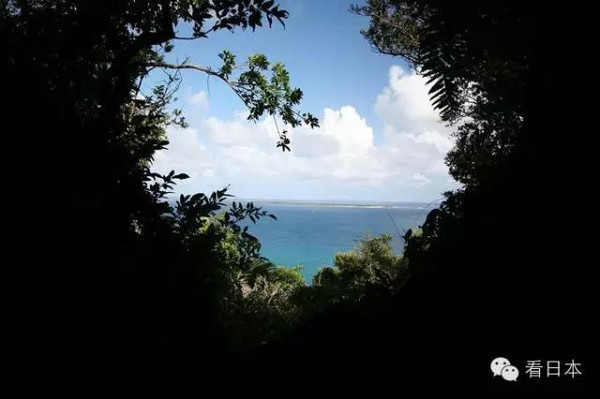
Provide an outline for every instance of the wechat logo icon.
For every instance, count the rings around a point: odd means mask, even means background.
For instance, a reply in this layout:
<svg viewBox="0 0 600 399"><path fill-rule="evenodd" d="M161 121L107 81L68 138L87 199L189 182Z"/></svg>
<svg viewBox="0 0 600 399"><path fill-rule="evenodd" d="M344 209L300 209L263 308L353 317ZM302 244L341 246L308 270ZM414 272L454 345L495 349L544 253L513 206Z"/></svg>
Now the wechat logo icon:
<svg viewBox="0 0 600 399"><path fill-rule="evenodd" d="M490 367L494 377L501 376L504 380L509 381L516 381L519 375L519 370L515 366L511 365L509 360L503 357L497 357L491 362Z"/></svg>

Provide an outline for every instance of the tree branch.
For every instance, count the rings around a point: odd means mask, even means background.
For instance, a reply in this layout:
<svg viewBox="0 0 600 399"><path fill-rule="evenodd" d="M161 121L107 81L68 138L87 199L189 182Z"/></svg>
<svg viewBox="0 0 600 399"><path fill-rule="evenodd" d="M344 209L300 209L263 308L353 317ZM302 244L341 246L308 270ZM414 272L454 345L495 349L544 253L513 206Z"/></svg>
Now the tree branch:
<svg viewBox="0 0 600 399"><path fill-rule="evenodd" d="M286 133L288 131L281 131L276 118L278 115L282 117L284 125L290 124L293 128L304 123L313 127L318 127L318 120L310 114L301 114L291 106L294 104L287 101L286 93L280 93L281 88L274 88L270 87L263 89L257 82L244 80L240 82L236 80L230 79L230 75L220 70L214 70L209 67L191 64L186 62L173 64L163 61L157 61L146 64L147 67L181 70L191 70L201 72L206 74L208 78L214 76L229 86L242 101L250 110L252 116L248 119L257 119L263 115L266 110L273 118L276 129L280 138L288 144ZM264 98L266 94L260 94L257 99L255 91L263 92L264 90L276 92L272 93L277 99L277 104L273 105L268 105L269 98ZM260 115L256 114L261 111Z"/></svg>
<svg viewBox="0 0 600 399"><path fill-rule="evenodd" d="M170 0L162 0L160 4L163 12L162 14L161 29L155 32L145 32L138 36L137 38L130 47L126 49L124 58L127 62L134 57L143 49L154 45L158 45L174 38L175 34L173 27L173 23L171 9Z"/></svg>
<svg viewBox="0 0 600 399"><path fill-rule="evenodd" d="M216 30L214 26L209 29L209 30L200 32L200 34L201 35L188 37L173 35L172 39L179 40L194 40L204 38L211 32Z"/></svg>
<svg viewBox="0 0 600 399"><path fill-rule="evenodd" d="M158 62L150 64L146 65L152 67L172 69L183 70L185 69L194 70L205 73L207 75L216 77L231 87L238 97L246 104L246 102L239 92L238 90L239 86L238 82L228 79L224 76L216 71L212 70L210 67L206 67L190 64L174 64L163 62Z"/></svg>

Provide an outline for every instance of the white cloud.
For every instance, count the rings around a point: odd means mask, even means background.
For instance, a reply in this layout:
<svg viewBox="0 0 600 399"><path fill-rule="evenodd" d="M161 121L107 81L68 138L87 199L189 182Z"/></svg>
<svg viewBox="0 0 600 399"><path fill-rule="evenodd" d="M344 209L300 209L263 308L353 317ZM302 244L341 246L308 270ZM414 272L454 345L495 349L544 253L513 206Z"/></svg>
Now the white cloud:
<svg viewBox="0 0 600 399"><path fill-rule="evenodd" d="M277 128L272 118L266 118L257 123L246 121L246 114L237 113L231 120L223 120L212 116L203 118L190 129L172 129L168 132L171 143L168 151L157 155L154 170L167 172L172 169L189 174L192 178L181 186L181 191L209 191L231 183L233 193L241 197L255 198L341 199L384 200L432 200L439 197L440 193L457 186L449 177L442 159L453 144L447 127L440 123L438 114L430 105L424 78L395 66L390 69L390 83L376 99L375 110L384 123L383 141L375 145L374 131L354 107L349 105L337 110L326 108L319 119L321 127L313 130L303 127L292 129L289 135L292 141L292 153L283 153L274 146L278 139ZM208 110L208 98L203 91L187 97L190 103Z"/></svg>
<svg viewBox="0 0 600 399"><path fill-rule="evenodd" d="M208 141L218 146L229 147L263 148L267 145L271 145L277 141L277 132L275 127L269 119L265 119L258 123L249 122L244 114L238 114L234 120L230 121L223 121L213 117L209 117L203 121L204 128Z"/></svg>
<svg viewBox="0 0 600 399"><path fill-rule="evenodd" d="M431 183L432 182L431 179L430 179L423 175L419 173L415 173L412 177L414 184L419 185L427 185Z"/></svg>
<svg viewBox="0 0 600 399"><path fill-rule="evenodd" d="M189 96L188 97L188 102L192 105L198 108L202 111L207 112L209 109L209 98L207 92L203 91L200 91L196 93Z"/></svg>
<svg viewBox="0 0 600 399"><path fill-rule="evenodd" d="M158 152L155 157L155 166L159 169L166 171L173 169L181 171L190 167L203 169L211 165L209 153L208 155L205 147L198 139L198 135L197 130L193 128L185 129L176 128L169 131L169 137L170 143L167 151Z"/></svg>
<svg viewBox="0 0 600 399"><path fill-rule="evenodd" d="M389 84L377 98L375 105L375 110L388 126L392 126L403 132L419 132L425 130L438 130L443 126L440 122L439 114L434 109L429 100L428 89L425 84L426 80L422 77L413 72L409 72L398 66L391 66L389 74Z"/></svg>

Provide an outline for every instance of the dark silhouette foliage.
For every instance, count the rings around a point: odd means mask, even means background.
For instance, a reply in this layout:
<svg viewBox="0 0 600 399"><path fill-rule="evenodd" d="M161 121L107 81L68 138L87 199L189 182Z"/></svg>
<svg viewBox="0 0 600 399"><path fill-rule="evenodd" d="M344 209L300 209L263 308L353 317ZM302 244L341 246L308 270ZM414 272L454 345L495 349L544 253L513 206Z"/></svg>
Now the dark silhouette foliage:
<svg viewBox="0 0 600 399"><path fill-rule="evenodd" d="M593 312L593 271L583 259L594 254L590 238L564 231L584 231L589 216L561 218L556 214L577 207L582 198L589 198L584 177L587 159L583 159L577 131L588 129L589 118L572 119L579 109L589 109L578 96L574 86L557 75L555 58L558 48L577 48L584 59L587 51L572 38L581 33L569 23L577 7L543 7L531 2L501 1L372 0L352 8L353 12L370 18L370 25L362 32L375 51L404 58L431 83L430 96L443 121L455 126L456 145L446 159L452 176L464 185L461 189L446 194L442 205L429 214L419 235L408 230L404 252L411 277L390 301L373 301L358 312L332 308L326 316L317 318L294 337L297 359L307 359L316 353L338 359L346 378L397 378L399 388L405 383L416 383L421 389L459 387L504 389L488 376L487 362L498 353L508 353L522 364L531 356L575 356L591 363L596 345ZM452 365L442 371L434 368L435 359L451 359ZM585 389L586 381L577 385L553 385L549 388ZM395 359L393 373L380 366L386 359ZM357 371L354 359L367 366ZM392 389L397 386L390 381L385 384ZM570 179L577 184L562 184ZM426 385L433 380L437 386Z"/></svg>
<svg viewBox="0 0 600 399"><path fill-rule="evenodd" d="M270 115L293 127L302 124L319 126L315 116L295 110L304 94L290 85L290 77L282 63L270 64L264 55L254 54L241 68L232 53L221 53L222 67L167 63L166 57L177 40L203 39L213 31L284 23L289 14L272 1L259 0L237 1L158 0L139 1L11 0L0 3L0 37L3 52L2 65L11 101L5 111L18 135L31 150L25 158L34 168L35 188L28 213L29 247L43 257L32 262L35 359L48 384L75 391L103 384L109 389L123 383L151 390L155 384L196 375L216 375L219 364L233 363L256 345L273 328L258 326L249 309L250 301L240 294L250 275L274 282L285 279L285 274L270 267L253 269L255 264L266 262L260 255L260 244L240 222L272 215L251 203L226 205L227 189L210 194L181 195L174 205L168 198L177 182L190 176L175 170L164 176L149 170L156 151L167 148L166 126L187 124L180 111L167 108L177 90L183 68L210 75L230 86L250 110L250 120ZM145 77L159 69L164 71L165 80L148 92L140 90ZM179 38L176 27L185 22L193 27L193 37ZM278 146L289 150L290 139L282 129ZM53 370L70 375L69 387L53 375Z"/></svg>
<svg viewBox="0 0 600 399"><path fill-rule="evenodd" d="M334 267L321 270L313 287L305 287L298 271L279 269L260 256L260 244L240 222L272 216L252 204L226 206L227 191L181 196L173 206L166 198L178 180L189 178L182 170L163 175L150 172L154 152L168 146L164 129L170 124L186 125L180 111L167 112L184 69L205 73L229 85L250 110L250 119L273 114L291 126L319 124L312 114L296 112L303 93L292 86L283 65L269 63L263 55L253 55L241 72L233 54L223 51L220 68L168 62L165 56L177 40L203 40L213 31L284 23L289 14L272 1L125 0L105 1L65 0L6 0L0 3L1 69L6 80L7 146L32 166L32 174L16 173L19 210L6 212L19 224L12 234L26 237L25 255L32 267L33 352L38 373L35 382L49 391L54 385L77 394L128 385L138 394L166 386L171 397L182 381L194 382L198 393L212 384L245 392L263 386L267 375L272 386L285 385L292 374L307 367L339 396L368 386L371 396L404 390L413 383L422 390L457 386L506 388L489 379L488 360L502 354L522 363L528 358L575 358L590 366L596 333L593 264L593 204L583 215L557 216L557 209L580 209L591 181L582 171L588 170L586 115L595 115L590 106L557 71L557 59L568 51L574 65L588 67L584 35L570 25L582 25L584 10L572 4L555 8L519 1L370 0L352 10L371 19L363 34L377 51L407 60L432 83L430 96L445 122L455 125L456 146L446 157L451 175L465 187L446 194L443 204L429 214L419 234L408 230L402 257L389 253L385 237L366 242L357 251L337 257ZM165 82L148 93L140 93L143 79L158 68L167 72ZM183 22L193 26L192 37L177 37L176 27ZM282 128L277 146L288 151L291 140Z"/></svg>

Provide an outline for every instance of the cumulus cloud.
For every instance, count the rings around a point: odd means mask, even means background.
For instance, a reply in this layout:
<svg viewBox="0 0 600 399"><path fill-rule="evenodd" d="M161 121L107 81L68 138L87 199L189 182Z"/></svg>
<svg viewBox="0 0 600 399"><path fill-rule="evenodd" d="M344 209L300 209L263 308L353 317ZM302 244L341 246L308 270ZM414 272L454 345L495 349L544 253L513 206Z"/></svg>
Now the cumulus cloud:
<svg viewBox="0 0 600 399"><path fill-rule="evenodd" d="M320 116L320 128L313 130L303 127L291 130L292 153L284 153L274 147L278 137L276 124L270 117L255 123L246 120L247 114L237 113L227 121L212 116L203 117L189 129L171 129L169 133L170 149L157 154L154 170L165 172L173 169L193 176L181 186L182 191L207 191L230 184L235 195L250 198L345 199L374 200L431 200L439 197L440 193L457 185L449 178L443 158L453 144L449 129L440 123L438 113L431 107L424 78L394 65L390 70L389 83L375 101L374 108L384 125L380 141L375 145L375 133L356 109L350 105L335 109L326 108ZM188 103L208 110L208 98L204 91L188 96Z"/></svg>
<svg viewBox="0 0 600 399"><path fill-rule="evenodd" d="M375 109L378 114L384 121L388 127L393 127L401 131L409 133L413 133L425 131L438 130L443 126L440 122L439 114L434 109L430 102L425 79L413 72L410 72L396 65L390 68L389 75L389 84L377 98L375 105Z"/></svg>
<svg viewBox="0 0 600 399"><path fill-rule="evenodd" d="M205 91L201 91L194 94L190 95L189 99L189 103L196 106L204 109L208 109L209 104L208 95Z"/></svg>

